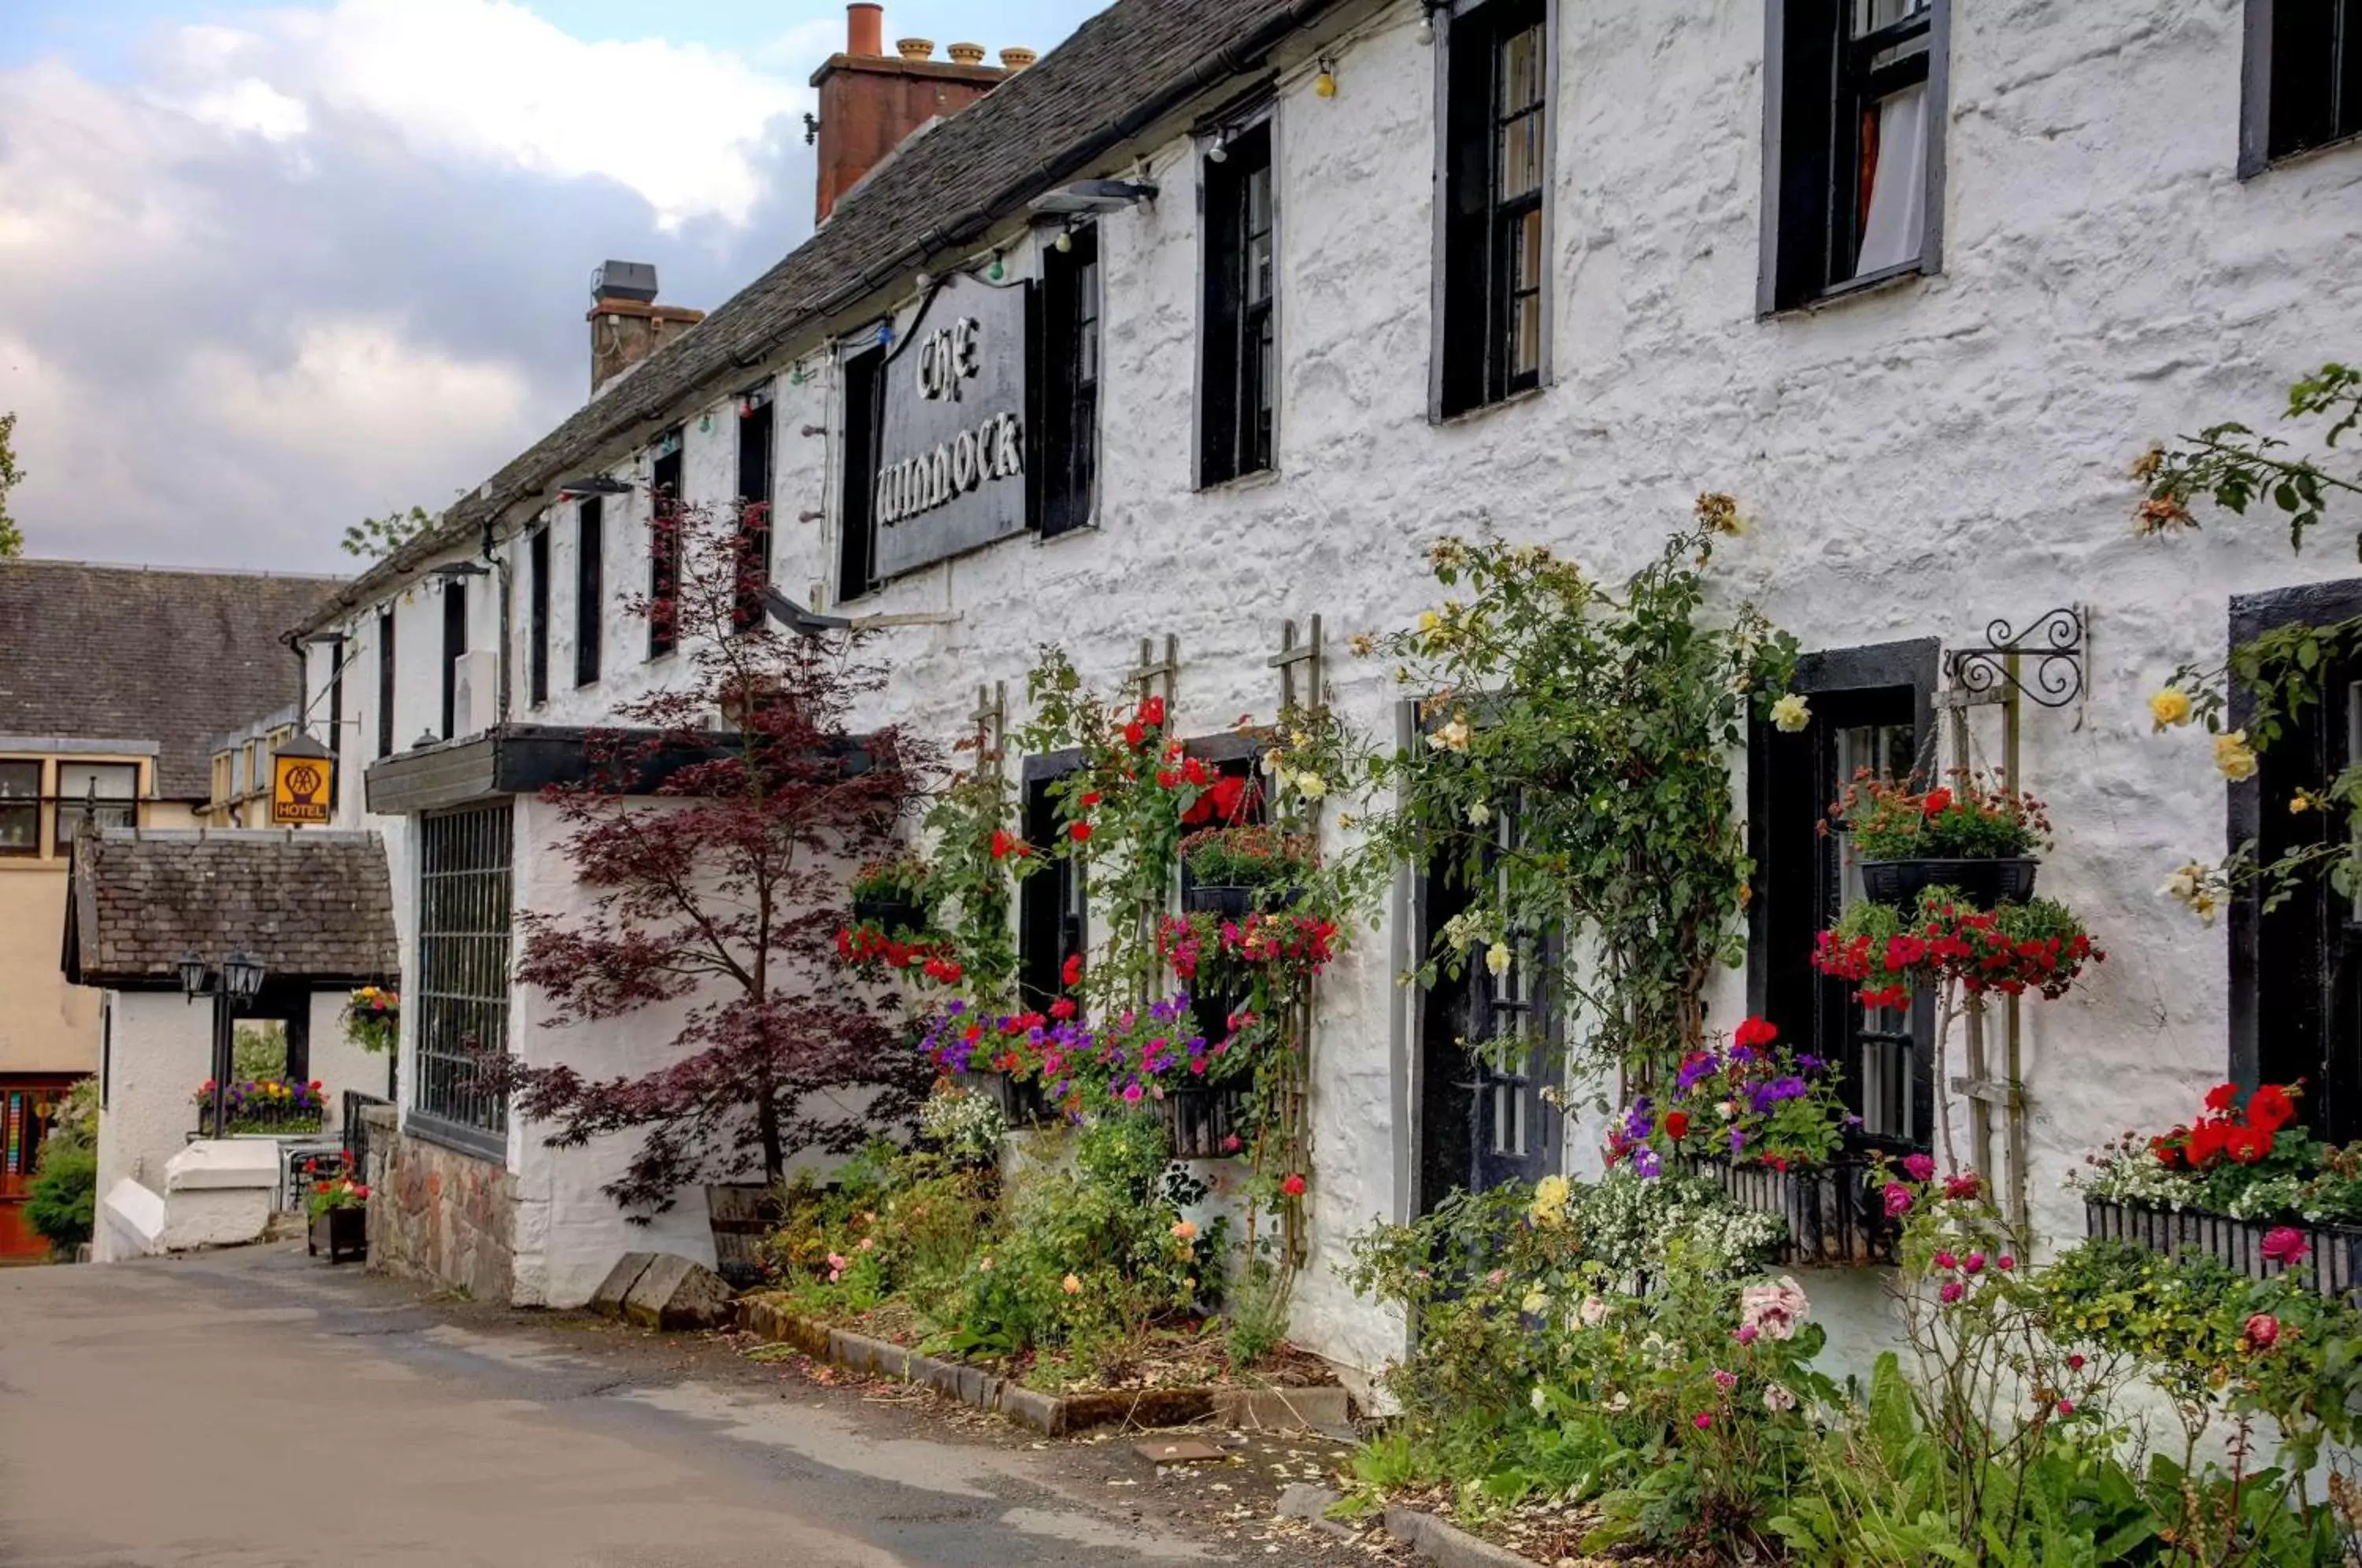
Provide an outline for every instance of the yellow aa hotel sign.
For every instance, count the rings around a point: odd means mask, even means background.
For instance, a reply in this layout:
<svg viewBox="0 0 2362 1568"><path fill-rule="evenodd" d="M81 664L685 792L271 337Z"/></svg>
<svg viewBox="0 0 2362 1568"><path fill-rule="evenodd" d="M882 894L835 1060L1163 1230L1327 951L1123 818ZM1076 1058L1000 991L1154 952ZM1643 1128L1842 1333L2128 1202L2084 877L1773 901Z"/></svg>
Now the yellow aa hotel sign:
<svg viewBox="0 0 2362 1568"><path fill-rule="evenodd" d="M336 760L326 747L300 734L282 745L274 756L272 821L275 825L325 824L330 821L331 788Z"/></svg>

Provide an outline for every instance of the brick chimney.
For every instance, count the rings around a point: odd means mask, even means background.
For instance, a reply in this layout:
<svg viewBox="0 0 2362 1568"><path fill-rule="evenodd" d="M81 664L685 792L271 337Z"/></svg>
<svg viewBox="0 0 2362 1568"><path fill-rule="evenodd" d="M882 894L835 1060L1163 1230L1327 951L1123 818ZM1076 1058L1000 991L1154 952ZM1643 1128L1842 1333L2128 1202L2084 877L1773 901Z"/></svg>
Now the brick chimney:
<svg viewBox="0 0 2362 1568"><path fill-rule="evenodd" d="M982 64L981 46L954 44L952 60L936 60L929 39L899 39L895 56L885 53L882 6L867 0L848 4L847 50L831 56L811 78L819 94L817 218L824 221L844 194L917 128L933 119L950 116L976 102L1013 71Z"/></svg>
<svg viewBox="0 0 2362 1568"><path fill-rule="evenodd" d="M657 304L657 275L654 264L612 260L603 263L593 278L594 303L586 318L590 325L592 398L603 393L620 378L663 346L704 318L701 311Z"/></svg>

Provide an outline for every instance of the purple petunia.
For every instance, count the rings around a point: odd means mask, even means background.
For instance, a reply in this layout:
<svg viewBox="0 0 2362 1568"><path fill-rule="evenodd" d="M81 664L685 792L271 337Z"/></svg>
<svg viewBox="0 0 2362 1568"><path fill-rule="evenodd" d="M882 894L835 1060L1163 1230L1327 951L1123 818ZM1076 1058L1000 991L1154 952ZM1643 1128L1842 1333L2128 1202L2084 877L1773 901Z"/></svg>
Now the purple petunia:
<svg viewBox="0 0 2362 1568"><path fill-rule="evenodd" d="M1654 1179L1661 1174L1661 1163L1654 1149L1643 1148L1634 1155L1632 1163L1635 1172L1644 1179Z"/></svg>
<svg viewBox="0 0 2362 1568"><path fill-rule="evenodd" d="M1625 1130L1627 1136L1634 1140L1644 1140L1650 1136L1654 1125L1652 1108L1650 1099L1644 1095L1636 1099L1627 1116Z"/></svg>

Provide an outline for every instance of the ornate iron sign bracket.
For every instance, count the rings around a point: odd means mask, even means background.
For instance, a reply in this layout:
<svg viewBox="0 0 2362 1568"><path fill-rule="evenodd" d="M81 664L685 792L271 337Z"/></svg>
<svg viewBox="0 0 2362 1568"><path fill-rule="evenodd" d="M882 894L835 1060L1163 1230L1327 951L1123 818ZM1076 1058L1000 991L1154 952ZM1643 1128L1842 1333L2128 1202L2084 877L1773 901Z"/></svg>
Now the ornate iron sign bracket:
<svg viewBox="0 0 2362 1568"><path fill-rule="evenodd" d="M1946 655L1945 668L1948 683L1963 705L2000 701L2008 687L2041 707L2058 709L2078 701L2086 692L2089 643L2083 606L2057 607L2040 615L2021 631L1999 617L1987 624L1984 646L1952 650Z"/></svg>

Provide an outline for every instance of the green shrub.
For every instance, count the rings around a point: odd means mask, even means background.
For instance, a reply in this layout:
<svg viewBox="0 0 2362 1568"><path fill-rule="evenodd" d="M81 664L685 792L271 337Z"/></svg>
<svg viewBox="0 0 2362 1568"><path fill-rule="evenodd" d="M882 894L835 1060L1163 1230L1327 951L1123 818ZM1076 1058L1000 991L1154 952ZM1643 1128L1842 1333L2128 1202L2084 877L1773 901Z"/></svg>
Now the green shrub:
<svg viewBox="0 0 2362 1568"><path fill-rule="evenodd" d="M79 1143L46 1143L39 1171L29 1189L27 1209L28 1220L59 1254L71 1256L75 1248L91 1240L94 1230L97 1176L96 1153Z"/></svg>

